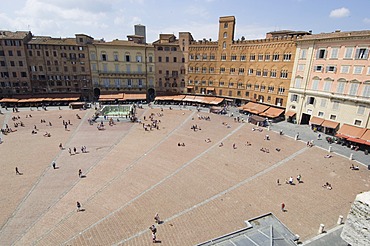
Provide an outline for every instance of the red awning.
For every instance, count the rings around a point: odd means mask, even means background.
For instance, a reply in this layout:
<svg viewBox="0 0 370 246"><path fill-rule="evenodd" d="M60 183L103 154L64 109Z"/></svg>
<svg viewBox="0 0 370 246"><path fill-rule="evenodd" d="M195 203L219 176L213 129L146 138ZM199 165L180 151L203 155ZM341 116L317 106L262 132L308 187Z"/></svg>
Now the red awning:
<svg viewBox="0 0 370 246"><path fill-rule="evenodd" d="M319 125L321 125L324 121L324 119L314 116L310 119L310 124Z"/></svg>
<svg viewBox="0 0 370 246"><path fill-rule="evenodd" d="M344 124L338 131L338 133L346 136L352 138L356 138L358 139L362 137L366 131L367 130L366 128L362 128L346 124Z"/></svg>

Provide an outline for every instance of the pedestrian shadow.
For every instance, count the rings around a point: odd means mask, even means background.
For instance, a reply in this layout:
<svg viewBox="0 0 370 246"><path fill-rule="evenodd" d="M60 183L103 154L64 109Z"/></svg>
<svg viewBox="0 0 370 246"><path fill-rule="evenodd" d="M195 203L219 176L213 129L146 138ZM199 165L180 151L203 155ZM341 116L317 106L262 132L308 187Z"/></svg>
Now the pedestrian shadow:
<svg viewBox="0 0 370 246"><path fill-rule="evenodd" d="M84 175L81 175L80 178L86 178L88 176Z"/></svg>
<svg viewBox="0 0 370 246"><path fill-rule="evenodd" d="M84 212L85 210L86 209L82 208L77 211L79 212Z"/></svg>
<svg viewBox="0 0 370 246"><path fill-rule="evenodd" d="M162 243L162 241L160 240L156 240L152 243Z"/></svg>

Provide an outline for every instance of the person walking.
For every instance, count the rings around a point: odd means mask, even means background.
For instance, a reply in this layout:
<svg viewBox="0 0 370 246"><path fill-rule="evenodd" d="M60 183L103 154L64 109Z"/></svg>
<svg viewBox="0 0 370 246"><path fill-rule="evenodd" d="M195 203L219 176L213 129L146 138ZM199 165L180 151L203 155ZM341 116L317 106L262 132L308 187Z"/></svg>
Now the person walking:
<svg viewBox="0 0 370 246"><path fill-rule="evenodd" d="M77 212L81 211L81 206L80 202L77 201Z"/></svg>
<svg viewBox="0 0 370 246"><path fill-rule="evenodd" d="M54 160L52 163L53 170L54 169L56 169L56 164Z"/></svg>
<svg viewBox="0 0 370 246"><path fill-rule="evenodd" d="M16 176L17 175L21 175L20 171L19 173L18 167L15 167Z"/></svg>
<svg viewBox="0 0 370 246"><path fill-rule="evenodd" d="M82 171L83 170L79 169L78 174L79 174L79 178L83 177L82 176Z"/></svg>
<svg viewBox="0 0 370 246"><path fill-rule="evenodd" d="M285 204L283 203L282 202L281 207L282 212L283 212L287 211L285 209Z"/></svg>

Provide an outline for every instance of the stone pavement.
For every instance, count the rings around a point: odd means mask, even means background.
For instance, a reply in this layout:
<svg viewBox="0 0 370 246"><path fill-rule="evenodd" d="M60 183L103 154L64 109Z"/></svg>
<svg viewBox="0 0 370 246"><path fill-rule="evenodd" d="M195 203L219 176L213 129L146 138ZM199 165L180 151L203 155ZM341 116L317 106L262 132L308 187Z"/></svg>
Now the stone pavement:
<svg viewBox="0 0 370 246"><path fill-rule="evenodd" d="M144 245L151 244L151 236L148 228L153 222L154 215L157 211L164 222L158 226L157 238L164 245L193 245L244 227L244 220L272 211L279 219L304 240L315 236L320 224L324 223L328 229L335 227L338 216L347 214L356 194L370 189L369 171L363 166L358 172L350 170L349 166L355 162L334 154L332 158L323 158L328 152L316 147L308 148L304 142L294 140L286 135L280 137L273 124L272 131L252 131L252 125L234 122L232 117L208 114L205 109L198 113L193 108L169 110L166 106L162 112L159 107L138 109L140 119L153 113L160 122L160 130L145 131L139 123L120 122L104 131L97 131L96 125L90 126L86 120L94 111L63 110L51 109L46 112L33 112L32 120L24 118L28 111L20 111L21 118L26 124L25 128L4 137L5 142L0 147L2 160L1 187L1 206L6 208L1 213L0 241L6 244L23 245ZM51 119L57 123L59 114L74 121L69 132L65 132L61 125L50 128L53 137L31 136L30 132L33 125L42 118ZM57 148L59 141L67 147L86 145L89 153L69 156L68 152ZM302 174L303 183L292 185L284 184L285 179ZM25 174L17 177L13 169L17 164ZM80 201L85 211L76 213L76 201ZM329 190L320 187L326 182L332 183L333 189ZM59 169L53 170L50 166L51 160L56 160ZM284 201L288 212L281 212L280 205ZM87 178L78 178L79 167ZM210 121L199 119L198 115L211 117ZM195 124L202 130L194 131L190 129ZM82 115L82 120L76 121L75 113ZM271 141L263 140L266 134L270 135ZM268 148L270 153L262 152L260 148ZM185 147L177 146L178 142L185 143ZM43 126L40 133L49 127ZM246 141L251 142L251 146L246 146ZM210 143L205 142L207 138L211 139Z"/></svg>

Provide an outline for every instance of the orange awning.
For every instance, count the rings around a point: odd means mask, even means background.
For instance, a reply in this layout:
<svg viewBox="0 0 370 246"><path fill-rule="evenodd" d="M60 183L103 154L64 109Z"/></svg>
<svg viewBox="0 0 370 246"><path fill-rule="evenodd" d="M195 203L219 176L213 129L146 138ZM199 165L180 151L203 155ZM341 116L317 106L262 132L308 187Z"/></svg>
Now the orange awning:
<svg viewBox="0 0 370 246"><path fill-rule="evenodd" d="M361 136L361 140L362 139L366 141L369 142L370 145L370 129L367 129L365 133Z"/></svg>
<svg viewBox="0 0 370 246"><path fill-rule="evenodd" d="M360 139L356 138L352 138L350 137L346 139L348 140L346 141L349 141L361 144L365 144L366 142L367 141Z"/></svg>
<svg viewBox="0 0 370 246"><path fill-rule="evenodd" d="M339 125L339 123L337 122L332 121L328 120L324 120L322 124L320 125L327 128L329 128L336 129Z"/></svg>
<svg viewBox="0 0 370 246"><path fill-rule="evenodd" d="M290 117L294 117L296 114L296 112L291 111L287 111L286 113L285 111L285 116Z"/></svg>
<svg viewBox="0 0 370 246"><path fill-rule="evenodd" d="M20 101L18 100L20 99L11 98L4 98L0 100L0 102L11 103Z"/></svg>
<svg viewBox="0 0 370 246"><path fill-rule="evenodd" d="M366 128L362 128L346 124L344 124L338 131L338 133L346 136L352 138L361 138L367 130Z"/></svg>
<svg viewBox="0 0 370 246"><path fill-rule="evenodd" d="M255 114L259 114L265 111L270 108L269 106L260 104L257 104L256 106L248 110L246 111L248 111Z"/></svg>
<svg viewBox="0 0 370 246"><path fill-rule="evenodd" d="M280 116L284 111L285 110L273 107L271 107L266 110L266 111L259 114L261 116L265 116L271 118L275 118Z"/></svg>
<svg viewBox="0 0 370 246"><path fill-rule="evenodd" d="M248 103L242 106L244 110L248 111L248 110L253 108L257 106L259 104L252 102L248 102Z"/></svg>
<svg viewBox="0 0 370 246"><path fill-rule="evenodd" d="M213 87L207 87L206 90L209 91L214 91L216 89Z"/></svg>
<svg viewBox="0 0 370 246"><path fill-rule="evenodd" d="M193 89L195 87L191 86L187 86L187 89Z"/></svg>
<svg viewBox="0 0 370 246"><path fill-rule="evenodd" d="M310 121L310 124L318 125L320 126L324 121L324 119L314 116L310 119L309 123Z"/></svg>
<svg viewBox="0 0 370 246"><path fill-rule="evenodd" d="M173 100L178 101L182 101L185 97L185 95L175 95L173 98Z"/></svg>
<svg viewBox="0 0 370 246"><path fill-rule="evenodd" d="M209 102L209 104L216 105L217 105L223 102L224 100L224 98L219 98L215 97L217 98L213 99L213 101Z"/></svg>
<svg viewBox="0 0 370 246"><path fill-rule="evenodd" d="M126 92L123 96L123 100L146 100L146 94L126 94Z"/></svg>

